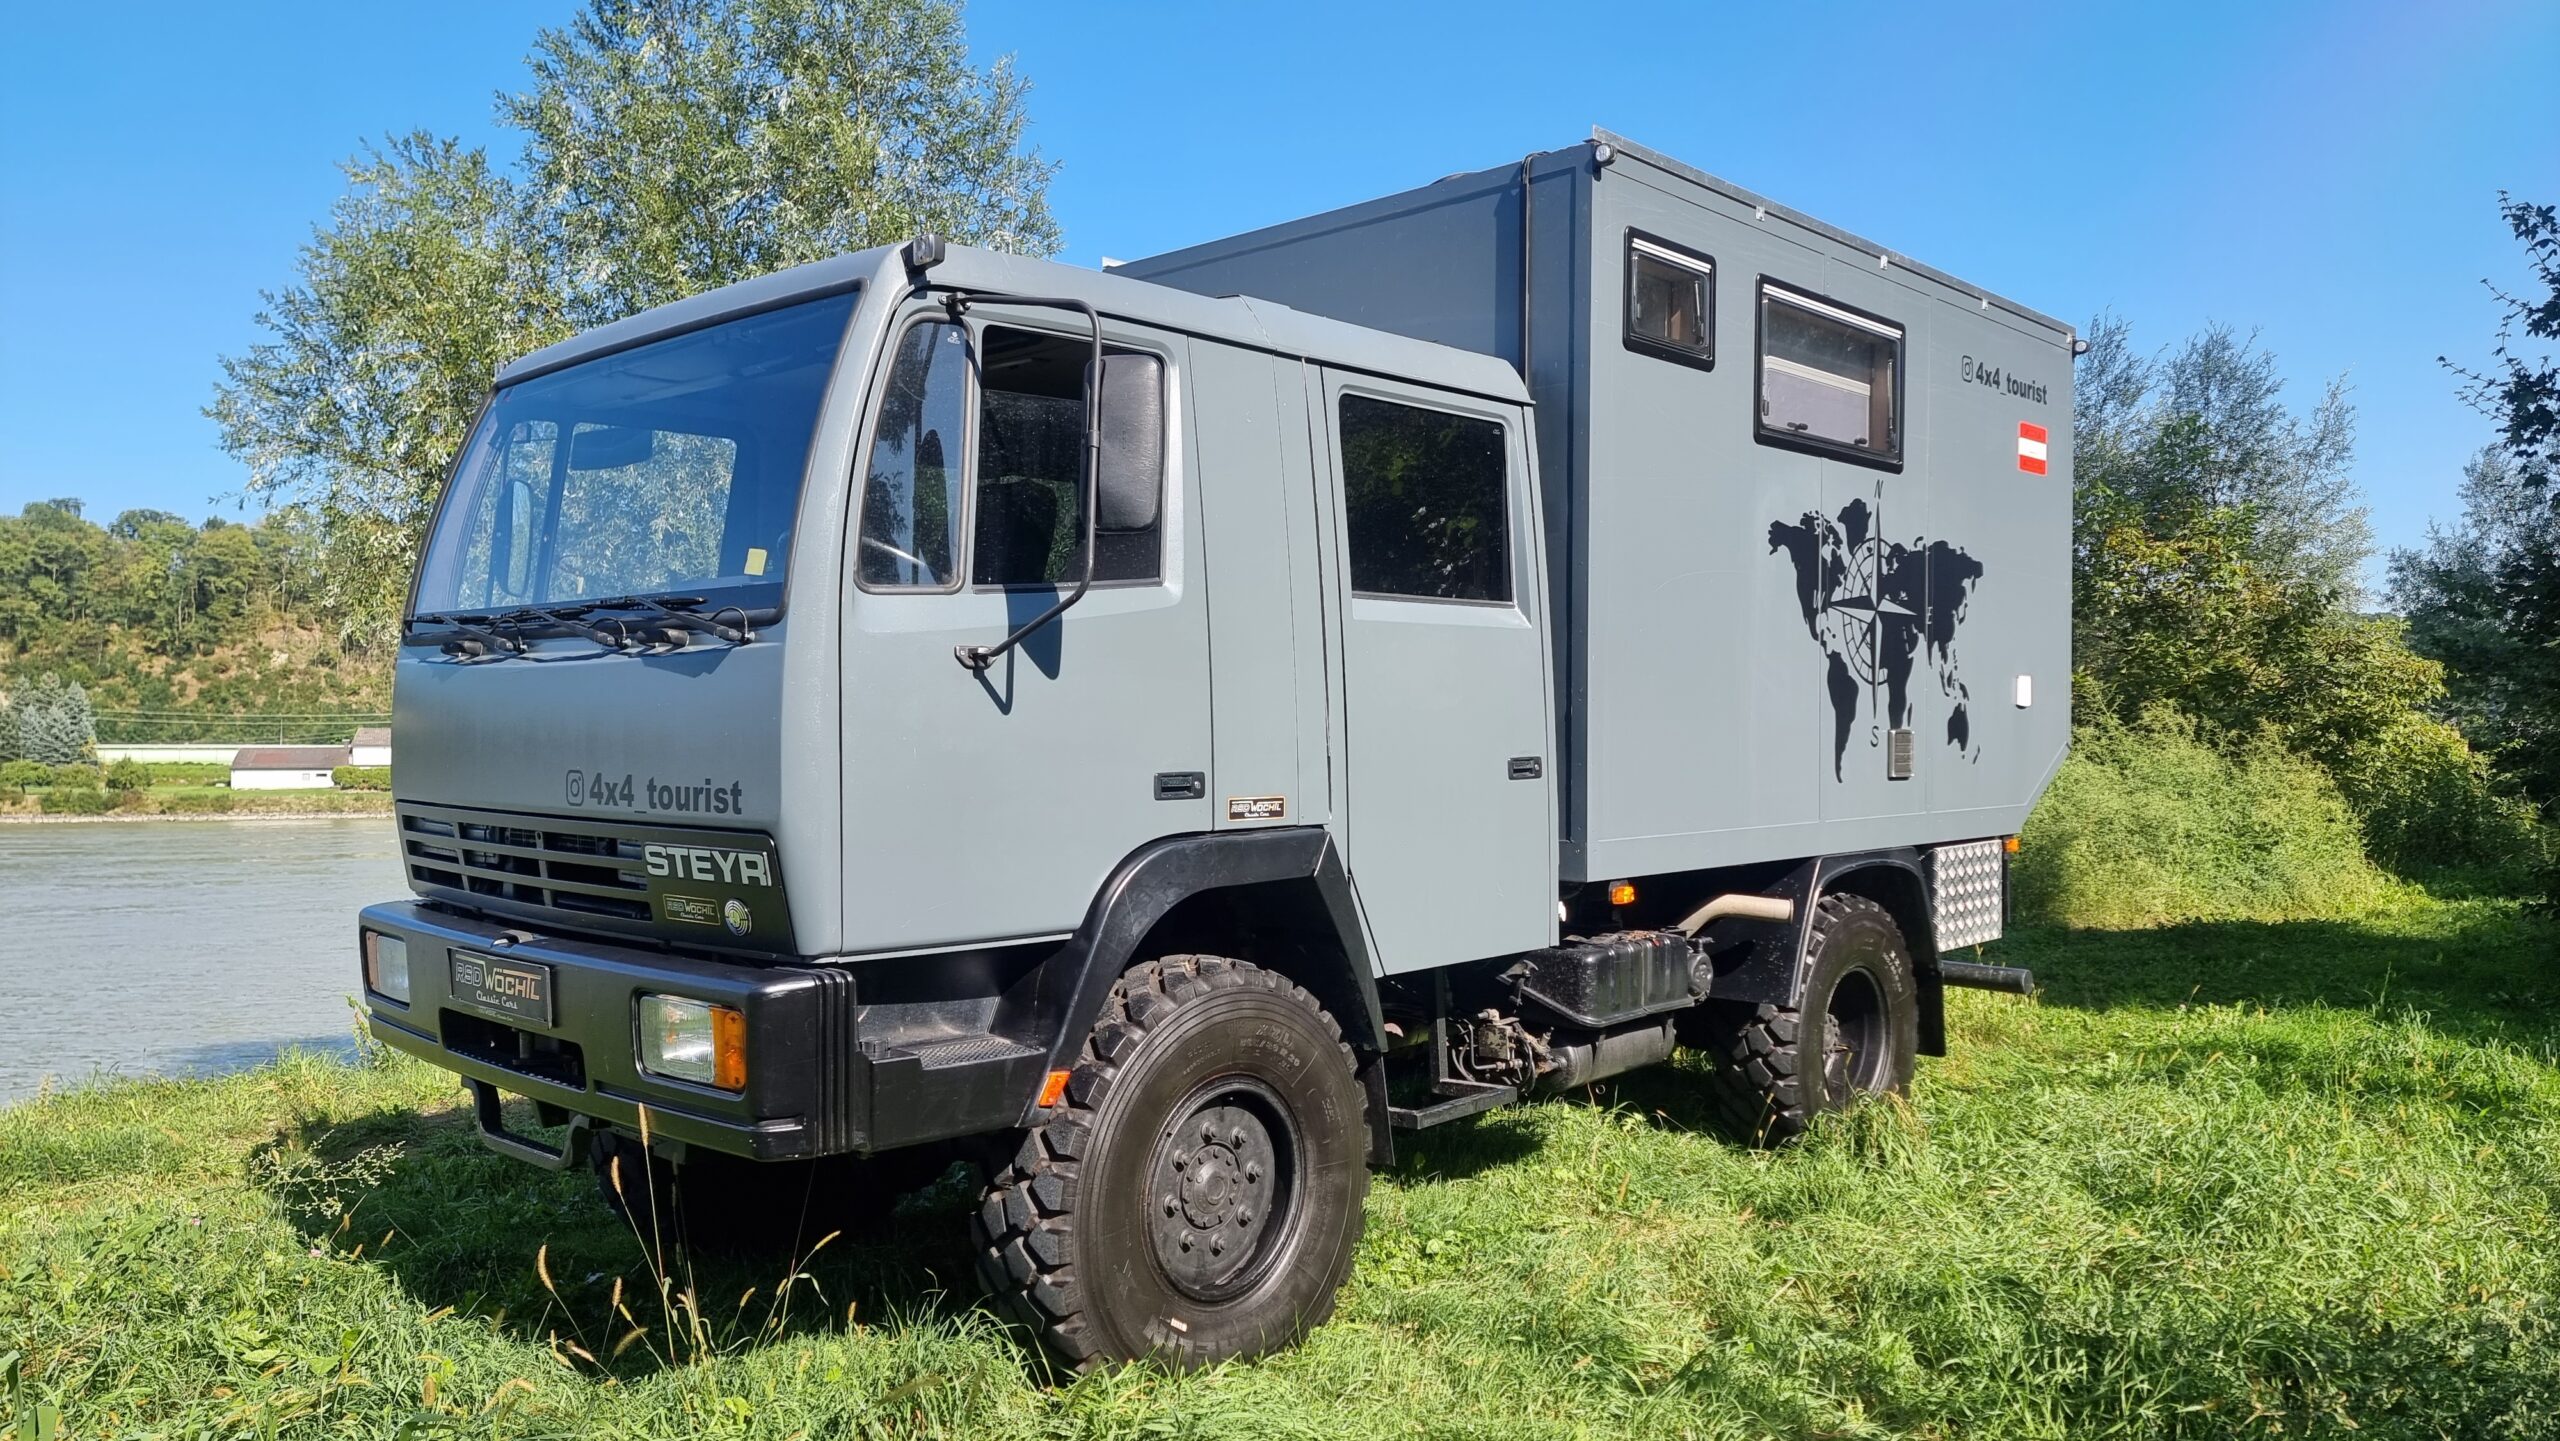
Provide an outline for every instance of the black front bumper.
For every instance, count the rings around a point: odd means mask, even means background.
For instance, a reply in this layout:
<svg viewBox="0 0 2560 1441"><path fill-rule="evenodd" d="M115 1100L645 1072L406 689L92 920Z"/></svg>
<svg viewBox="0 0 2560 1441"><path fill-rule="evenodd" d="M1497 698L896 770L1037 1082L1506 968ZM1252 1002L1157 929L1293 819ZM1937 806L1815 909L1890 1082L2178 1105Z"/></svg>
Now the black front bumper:
<svg viewBox="0 0 2560 1441"><path fill-rule="evenodd" d="M368 906L360 928L396 937L407 944L411 995L405 1005L367 991L364 1004L376 1039L462 1076L478 1097L484 1135L502 1151L542 1161L540 1149L497 1128L496 1092L504 1091L576 1119L567 1162L588 1123L602 1122L637 1136L645 1128L652 1137L763 1160L870 1152L1019 1125L1039 1093L1045 1051L992 1036L863 1034L855 971L844 966L760 966L532 933L415 901ZM656 1076L639 1068L636 1046L639 997L654 992L735 1008L745 1016L747 1085L735 1093ZM553 990L549 1023L484 1009L452 993L451 956L455 950L548 966Z"/></svg>

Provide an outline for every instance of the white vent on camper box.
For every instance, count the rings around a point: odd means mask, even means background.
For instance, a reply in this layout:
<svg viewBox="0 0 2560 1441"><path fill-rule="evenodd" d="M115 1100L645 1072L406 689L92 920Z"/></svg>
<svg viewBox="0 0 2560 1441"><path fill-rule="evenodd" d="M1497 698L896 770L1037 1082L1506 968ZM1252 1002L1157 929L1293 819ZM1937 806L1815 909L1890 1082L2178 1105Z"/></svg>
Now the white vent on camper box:
<svg viewBox="0 0 2560 1441"><path fill-rule="evenodd" d="M1937 942L1940 952L1951 952L1999 939L2003 932L2005 874L2004 842L1993 839L1932 848L1926 853Z"/></svg>

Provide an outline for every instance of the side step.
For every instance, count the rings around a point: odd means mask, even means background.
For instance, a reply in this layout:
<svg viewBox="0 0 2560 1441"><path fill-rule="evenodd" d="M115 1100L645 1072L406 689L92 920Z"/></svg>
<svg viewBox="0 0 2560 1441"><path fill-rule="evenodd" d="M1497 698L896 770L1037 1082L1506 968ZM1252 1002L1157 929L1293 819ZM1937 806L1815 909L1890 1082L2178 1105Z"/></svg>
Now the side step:
<svg viewBox="0 0 2560 1441"><path fill-rule="evenodd" d="M1520 1094L1516 1086L1475 1083L1454 1080L1439 1083L1446 1098L1418 1108L1388 1107L1390 1126L1396 1130L1415 1131L1476 1115L1518 1100Z"/></svg>
<svg viewBox="0 0 2560 1441"><path fill-rule="evenodd" d="M1992 965L1941 959L1938 968L1940 979L1947 985L1991 990L2020 995L2031 995L2036 987L2032 972L2025 968Z"/></svg>

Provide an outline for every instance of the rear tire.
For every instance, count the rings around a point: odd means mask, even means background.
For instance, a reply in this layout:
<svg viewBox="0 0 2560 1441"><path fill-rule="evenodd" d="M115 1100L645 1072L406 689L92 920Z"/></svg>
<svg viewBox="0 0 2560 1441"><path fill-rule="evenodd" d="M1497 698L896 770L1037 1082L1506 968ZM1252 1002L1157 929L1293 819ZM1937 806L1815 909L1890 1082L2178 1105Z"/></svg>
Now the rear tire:
<svg viewBox="0 0 2560 1441"><path fill-rule="evenodd" d="M1862 896L1834 893L1818 900L1807 944L1807 977L1798 1006L1709 1004L1699 1029L1716 1066L1713 1082L1716 1111L1732 1132L1756 1145L1779 1145L1803 1135L1817 1115L1847 1106L1862 1096L1904 1092L1914 1071L1917 1042L1917 992L1913 960L1899 927L1881 905Z"/></svg>
<svg viewBox="0 0 2560 1441"><path fill-rule="evenodd" d="M1148 1356L1181 1370L1284 1348L1330 1315L1361 1232L1367 1183L1364 1100L1337 1025L1306 990L1247 963L1209 956L1176 956L1135 966L1116 982L1051 1120L1026 1132L1011 1162L997 1171L972 1222L981 1278L1001 1306L1072 1369Z"/></svg>

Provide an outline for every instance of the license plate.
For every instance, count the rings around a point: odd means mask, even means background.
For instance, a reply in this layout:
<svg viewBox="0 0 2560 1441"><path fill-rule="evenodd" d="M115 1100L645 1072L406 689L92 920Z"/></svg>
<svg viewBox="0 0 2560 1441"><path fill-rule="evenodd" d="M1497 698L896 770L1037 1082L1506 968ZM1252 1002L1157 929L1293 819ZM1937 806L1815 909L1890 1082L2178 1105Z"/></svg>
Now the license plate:
<svg viewBox="0 0 2560 1441"><path fill-rule="evenodd" d="M549 965L456 952L450 955L451 991L455 997L481 1009L548 1027L552 1022L552 971Z"/></svg>

